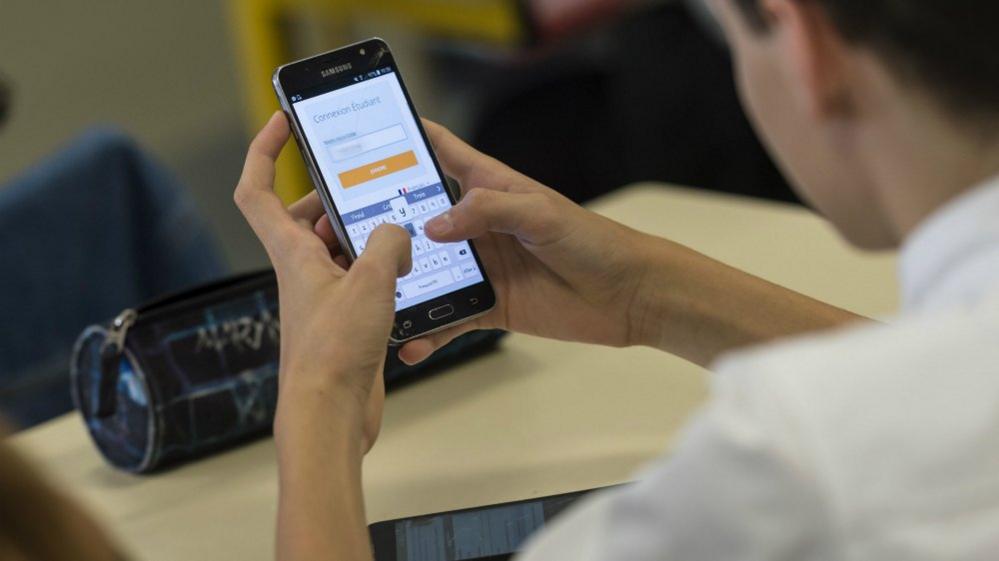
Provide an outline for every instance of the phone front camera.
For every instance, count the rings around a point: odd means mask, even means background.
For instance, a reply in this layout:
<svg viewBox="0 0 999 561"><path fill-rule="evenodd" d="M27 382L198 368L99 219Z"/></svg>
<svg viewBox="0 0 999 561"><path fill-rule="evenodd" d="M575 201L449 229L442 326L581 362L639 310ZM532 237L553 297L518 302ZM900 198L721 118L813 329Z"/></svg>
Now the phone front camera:
<svg viewBox="0 0 999 561"><path fill-rule="evenodd" d="M364 55L366 54L366 50L362 48L361 50L360 48L359 54L363 56Z"/></svg>

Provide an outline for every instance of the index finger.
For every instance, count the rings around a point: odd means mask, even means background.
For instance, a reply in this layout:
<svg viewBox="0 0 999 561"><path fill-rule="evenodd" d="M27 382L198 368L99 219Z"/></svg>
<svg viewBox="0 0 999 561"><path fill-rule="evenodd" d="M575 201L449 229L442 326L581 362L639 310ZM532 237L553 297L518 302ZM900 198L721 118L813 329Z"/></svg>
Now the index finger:
<svg viewBox="0 0 999 561"><path fill-rule="evenodd" d="M479 151L465 142L445 127L427 119L422 119L424 127L445 173L460 182L463 193L467 193L472 187L480 187L501 191L532 192L545 188L540 184L507 166L498 160Z"/></svg>
<svg viewBox="0 0 999 561"><path fill-rule="evenodd" d="M273 258L280 253L278 249L290 228L296 223L274 191L275 161L289 138L289 129L287 120L282 112L276 112L250 144L241 177L234 194L234 200L259 238Z"/></svg>

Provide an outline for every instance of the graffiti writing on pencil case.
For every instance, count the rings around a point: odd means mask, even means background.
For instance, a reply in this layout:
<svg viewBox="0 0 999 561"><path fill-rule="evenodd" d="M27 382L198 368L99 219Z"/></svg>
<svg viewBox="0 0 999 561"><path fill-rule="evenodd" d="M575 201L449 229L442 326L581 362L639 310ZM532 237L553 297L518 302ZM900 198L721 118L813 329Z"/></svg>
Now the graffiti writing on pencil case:
<svg viewBox="0 0 999 561"><path fill-rule="evenodd" d="M279 341L280 331L279 320L268 310L264 309L258 315L249 315L215 322L198 328L196 352L208 349L219 352L231 347L237 350L260 350L265 343L275 344Z"/></svg>

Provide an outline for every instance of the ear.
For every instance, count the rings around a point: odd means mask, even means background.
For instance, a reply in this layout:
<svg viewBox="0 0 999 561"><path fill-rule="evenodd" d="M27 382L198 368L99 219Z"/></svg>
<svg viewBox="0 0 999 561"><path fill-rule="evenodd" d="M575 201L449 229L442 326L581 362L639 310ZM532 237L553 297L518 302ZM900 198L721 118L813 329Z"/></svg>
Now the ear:
<svg viewBox="0 0 999 561"><path fill-rule="evenodd" d="M822 6L812 0L762 0L761 5L773 29L792 76L790 83L795 84L796 94L814 117L821 120L846 117L853 111L853 103L847 77L847 61L849 48Z"/></svg>

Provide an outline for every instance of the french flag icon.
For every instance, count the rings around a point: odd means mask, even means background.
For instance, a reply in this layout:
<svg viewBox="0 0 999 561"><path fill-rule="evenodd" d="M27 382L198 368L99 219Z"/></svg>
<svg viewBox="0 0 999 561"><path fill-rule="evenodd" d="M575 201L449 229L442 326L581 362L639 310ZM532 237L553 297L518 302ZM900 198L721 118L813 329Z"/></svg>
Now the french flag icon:
<svg viewBox="0 0 999 561"><path fill-rule="evenodd" d="M405 188L398 189L398 194L400 195L404 195L408 193L409 191L409 189L404 187Z"/></svg>

